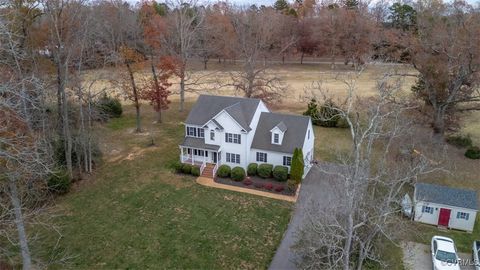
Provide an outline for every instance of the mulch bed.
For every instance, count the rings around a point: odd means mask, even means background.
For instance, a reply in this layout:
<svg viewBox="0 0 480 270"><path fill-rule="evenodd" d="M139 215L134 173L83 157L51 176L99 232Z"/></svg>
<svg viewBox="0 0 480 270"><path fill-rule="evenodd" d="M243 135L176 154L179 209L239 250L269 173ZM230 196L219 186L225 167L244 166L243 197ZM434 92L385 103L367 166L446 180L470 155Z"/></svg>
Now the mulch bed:
<svg viewBox="0 0 480 270"><path fill-rule="evenodd" d="M241 187L256 190L278 194L286 195L291 196L295 196L296 190L292 191L288 189L286 182L279 182L272 178L265 179L255 176L250 176L241 181L237 182L229 178L225 178L217 177L214 180L215 182L223 184Z"/></svg>

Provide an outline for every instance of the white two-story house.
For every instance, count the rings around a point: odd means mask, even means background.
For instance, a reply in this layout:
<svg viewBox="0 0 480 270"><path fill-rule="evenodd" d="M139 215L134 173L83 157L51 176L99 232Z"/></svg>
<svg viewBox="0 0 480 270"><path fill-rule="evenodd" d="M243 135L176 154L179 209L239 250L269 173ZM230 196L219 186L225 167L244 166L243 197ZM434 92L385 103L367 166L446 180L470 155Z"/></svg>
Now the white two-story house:
<svg viewBox="0 0 480 270"><path fill-rule="evenodd" d="M233 168L237 166L247 169L249 163L268 163L275 166L280 165L290 168L292 155L296 147L302 149L304 155L305 175L308 171L314 156L314 136L311 119L305 116L288 114L272 113L260 99L256 99L222 96L200 95L188 116L185 122L185 137L180 146L180 159L182 163L189 163L201 166L201 171L209 167L207 176L213 176L219 165L226 164Z"/></svg>

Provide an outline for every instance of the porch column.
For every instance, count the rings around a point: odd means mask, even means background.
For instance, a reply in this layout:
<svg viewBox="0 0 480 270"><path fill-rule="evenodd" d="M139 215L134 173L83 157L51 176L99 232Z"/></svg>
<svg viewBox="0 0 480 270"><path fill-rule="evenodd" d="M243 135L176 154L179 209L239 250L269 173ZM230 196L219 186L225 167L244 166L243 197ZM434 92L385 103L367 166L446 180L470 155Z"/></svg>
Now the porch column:
<svg viewBox="0 0 480 270"><path fill-rule="evenodd" d="M194 165L194 149L191 149L191 164Z"/></svg>
<svg viewBox="0 0 480 270"><path fill-rule="evenodd" d="M184 162L183 151L183 147L179 147L181 148L181 162L183 163Z"/></svg>

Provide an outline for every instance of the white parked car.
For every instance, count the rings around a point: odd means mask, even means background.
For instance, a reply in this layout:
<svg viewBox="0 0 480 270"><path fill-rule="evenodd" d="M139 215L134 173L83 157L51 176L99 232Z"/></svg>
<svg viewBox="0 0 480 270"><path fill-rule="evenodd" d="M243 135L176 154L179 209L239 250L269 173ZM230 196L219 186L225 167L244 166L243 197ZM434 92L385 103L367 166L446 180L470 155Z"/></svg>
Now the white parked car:
<svg viewBox="0 0 480 270"><path fill-rule="evenodd" d="M453 240L449 238L440 236L434 236L431 241L431 249L433 268L435 270L460 270L459 262L459 258L457 254L456 248Z"/></svg>
<svg viewBox="0 0 480 270"><path fill-rule="evenodd" d="M480 270L480 241L474 241L473 244L472 251L472 255L475 267L475 270Z"/></svg>

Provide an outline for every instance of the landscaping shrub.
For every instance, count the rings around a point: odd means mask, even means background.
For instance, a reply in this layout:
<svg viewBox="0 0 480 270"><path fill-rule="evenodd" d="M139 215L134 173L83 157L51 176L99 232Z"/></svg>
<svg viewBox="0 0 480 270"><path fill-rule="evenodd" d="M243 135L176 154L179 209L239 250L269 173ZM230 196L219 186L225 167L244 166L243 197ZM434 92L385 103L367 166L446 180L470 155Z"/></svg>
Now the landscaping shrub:
<svg viewBox="0 0 480 270"><path fill-rule="evenodd" d="M173 163L172 161L170 168L171 166L171 169L175 171L177 173L181 173L182 171L183 164L182 163L178 161L174 161Z"/></svg>
<svg viewBox="0 0 480 270"><path fill-rule="evenodd" d="M218 168L217 172L217 176L220 177L225 178L230 177L231 170L230 166L226 165L222 165Z"/></svg>
<svg viewBox="0 0 480 270"><path fill-rule="evenodd" d="M254 186L257 188L263 188L264 186L264 184L259 182L255 182L257 183L254 183Z"/></svg>
<svg viewBox="0 0 480 270"><path fill-rule="evenodd" d="M468 136L458 135L451 135L446 138L447 143L448 143L455 146L460 148L464 147L468 147L472 146L472 139L467 135Z"/></svg>
<svg viewBox="0 0 480 270"><path fill-rule="evenodd" d="M294 180L289 179L287 182L287 186L288 190L293 192L294 191L295 191L297 184L298 183Z"/></svg>
<svg viewBox="0 0 480 270"><path fill-rule="evenodd" d="M296 148L293 155L291 164L290 177L296 184L300 183L304 172L303 153L301 149L297 148Z"/></svg>
<svg viewBox="0 0 480 270"><path fill-rule="evenodd" d="M257 171L258 165L257 163L250 163L247 168L247 173L249 176L253 176L257 175Z"/></svg>
<svg viewBox="0 0 480 270"><path fill-rule="evenodd" d="M474 159L480 159L480 148L476 146L470 146L465 153L465 155L467 158Z"/></svg>
<svg viewBox="0 0 480 270"><path fill-rule="evenodd" d="M231 171L231 178L235 181L240 181L244 180L245 176L245 170L241 167L234 167Z"/></svg>
<svg viewBox="0 0 480 270"><path fill-rule="evenodd" d="M122 106L120 101L117 99L110 97L105 94L104 94L102 98L98 101L98 106L97 106L100 113L108 118L117 118L121 116L123 112Z"/></svg>
<svg viewBox="0 0 480 270"><path fill-rule="evenodd" d="M310 116L314 125L320 125L319 114L319 112L317 102L313 97L307 106L307 110L303 113L303 115L308 116Z"/></svg>
<svg viewBox="0 0 480 270"><path fill-rule="evenodd" d="M262 177L263 178L270 178L272 174L273 165L271 164L260 164L258 167L257 172L258 176Z"/></svg>
<svg viewBox="0 0 480 270"><path fill-rule="evenodd" d="M53 173L49 178L47 182L48 188L51 191L58 194L63 194L67 193L70 189L71 185L71 179L68 174L66 170L62 169L59 169Z"/></svg>
<svg viewBox="0 0 480 270"><path fill-rule="evenodd" d="M247 178L247 180L246 178L243 182L244 185L248 186L253 184L252 180L251 180Z"/></svg>
<svg viewBox="0 0 480 270"><path fill-rule="evenodd" d="M194 176L198 176L196 177L200 176L200 167L196 166L193 166L191 169L191 174Z"/></svg>
<svg viewBox="0 0 480 270"><path fill-rule="evenodd" d="M273 188L273 184L271 183L266 183L264 186L265 189L268 190L272 190Z"/></svg>
<svg viewBox="0 0 480 270"><path fill-rule="evenodd" d="M275 166L275 167L273 171L273 177L278 181L282 182L287 181L288 175L288 168L284 166Z"/></svg>
<svg viewBox="0 0 480 270"><path fill-rule="evenodd" d="M278 185L274 187L274 190L277 192L282 192L284 190L284 186L280 185Z"/></svg>
<svg viewBox="0 0 480 270"><path fill-rule="evenodd" d="M192 165L188 164L183 164L182 167L182 172L186 174L191 174L192 172Z"/></svg>

